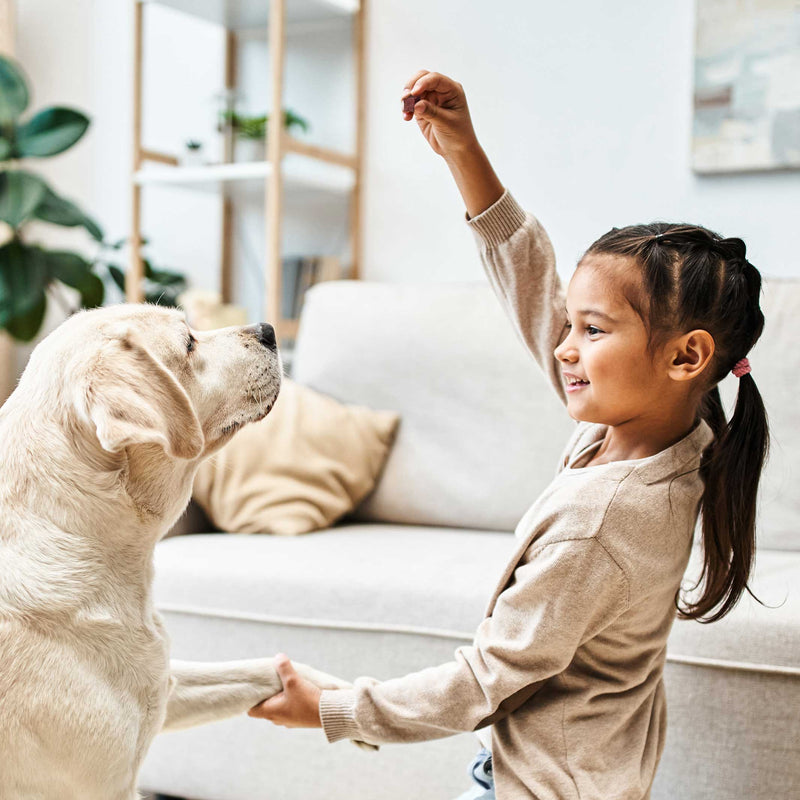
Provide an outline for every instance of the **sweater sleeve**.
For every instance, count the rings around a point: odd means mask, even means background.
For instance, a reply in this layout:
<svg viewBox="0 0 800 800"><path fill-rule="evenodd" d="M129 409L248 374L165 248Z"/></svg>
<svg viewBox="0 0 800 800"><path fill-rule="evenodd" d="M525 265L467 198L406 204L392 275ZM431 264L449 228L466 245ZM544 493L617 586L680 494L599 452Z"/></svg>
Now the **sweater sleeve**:
<svg viewBox="0 0 800 800"><path fill-rule="evenodd" d="M476 217L467 220L475 235L480 251L480 256L490 283L523 342L531 352L562 402L567 402L560 366L552 353L565 336L567 317L565 310L566 295L555 267L555 255L548 235L537 219L522 209L507 189L501 198Z"/></svg>
<svg viewBox="0 0 800 800"><path fill-rule="evenodd" d="M566 669L579 646L613 621L628 606L627 584L624 573L595 537L559 541L530 549L497 600L492 613L479 626L472 645L457 648L451 662L383 682L367 677L357 678L352 689L322 691L320 713L327 739L332 742L348 737L376 744L423 741L479 729L506 715L529 699L546 679Z"/></svg>

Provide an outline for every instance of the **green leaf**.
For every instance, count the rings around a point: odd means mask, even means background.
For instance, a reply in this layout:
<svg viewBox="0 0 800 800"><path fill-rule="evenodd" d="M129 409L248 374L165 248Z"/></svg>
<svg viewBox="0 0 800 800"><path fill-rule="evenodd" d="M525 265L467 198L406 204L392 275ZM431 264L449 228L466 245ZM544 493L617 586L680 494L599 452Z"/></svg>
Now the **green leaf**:
<svg viewBox="0 0 800 800"><path fill-rule="evenodd" d="M164 270L151 269L147 276L152 282L168 286L184 286L186 281L185 276L181 274Z"/></svg>
<svg viewBox="0 0 800 800"><path fill-rule="evenodd" d="M0 248L0 325L6 326L10 320L24 316L39 303L49 279L48 268L41 248L23 244L16 238Z"/></svg>
<svg viewBox="0 0 800 800"><path fill-rule="evenodd" d="M76 253L61 251L43 251L50 275L63 283L76 289L80 292L83 307L92 308L101 305L104 297L104 285L98 276L92 272L92 265Z"/></svg>
<svg viewBox="0 0 800 800"><path fill-rule="evenodd" d="M45 314L47 298L43 291L42 291L36 304L29 311L17 316L10 320L5 324L5 328L12 336L21 341L28 342L34 339L41 327Z"/></svg>
<svg viewBox="0 0 800 800"><path fill-rule="evenodd" d="M121 291L125 292L125 274L123 270L116 265L108 264L108 270L114 282Z"/></svg>
<svg viewBox="0 0 800 800"><path fill-rule="evenodd" d="M98 241L103 242L103 231L93 219L81 211L79 207L70 201L57 195L48 187L45 196L35 210L34 217L58 225L71 227L82 226Z"/></svg>
<svg viewBox="0 0 800 800"><path fill-rule="evenodd" d="M24 171L13 170L0 172L0 219L8 223L11 227L16 228L31 216L49 190L46 183L36 175Z"/></svg>
<svg viewBox="0 0 800 800"><path fill-rule="evenodd" d="M12 149L11 143L4 137L0 137L0 161L4 161L8 159L11 153Z"/></svg>
<svg viewBox="0 0 800 800"><path fill-rule="evenodd" d="M310 128L308 121L296 114L290 110L284 110L284 125L287 129L291 129L294 126L301 128L306 134Z"/></svg>
<svg viewBox="0 0 800 800"><path fill-rule="evenodd" d="M0 56L0 125L6 125L14 122L27 107L29 100L29 96L26 81L24 75L18 66L8 58Z"/></svg>
<svg viewBox="0 0 800 800"><path fill-rule="evenodd" d="M17 128L16 143L16 150L20 157L42 157L55 155L64 151L73 145L83 136L89 125L89 119L82 113L66 107L50 107L39 112L30 120Z"/></svg>

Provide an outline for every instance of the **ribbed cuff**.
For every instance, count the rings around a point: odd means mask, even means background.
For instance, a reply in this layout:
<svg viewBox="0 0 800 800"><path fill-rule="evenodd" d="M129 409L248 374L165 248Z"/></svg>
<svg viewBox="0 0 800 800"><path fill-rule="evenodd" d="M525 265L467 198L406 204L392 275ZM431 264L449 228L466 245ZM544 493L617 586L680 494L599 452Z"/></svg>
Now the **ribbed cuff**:
<svg viewBox="0 0 800 800"><path fill-rule="evenodd" d="M480 239L489 246L499 245L508 239L524 224L526 217L525 212L506 188L500 199L487 209L475 217L471 218L467 215L467 222Z"/></svg>
<svg viewBox="0 0 800 800"><path fill-rule="evenodd" d="M331 743L344 739L359 739L360 735L354 719L355 697L355 690L347 689L339 690L323 690L320 697L319 708L323 729L328 740Z"/></svg>

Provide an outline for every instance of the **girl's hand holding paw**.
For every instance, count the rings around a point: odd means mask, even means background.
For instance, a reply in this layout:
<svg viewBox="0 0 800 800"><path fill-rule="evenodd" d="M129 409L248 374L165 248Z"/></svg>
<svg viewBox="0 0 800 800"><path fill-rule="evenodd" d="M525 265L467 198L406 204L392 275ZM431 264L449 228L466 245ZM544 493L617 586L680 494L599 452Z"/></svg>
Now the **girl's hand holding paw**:
<svg viewBox="0 0 800 800"><path fill-rule="evenodd" d="M266 719L278 725L290 728L322 728L319 707L321 690L312 683L300 677L286 655L280 654L275 657L275 666L283 685L283 691L264 701L248 711L248 716Z"/></svg>

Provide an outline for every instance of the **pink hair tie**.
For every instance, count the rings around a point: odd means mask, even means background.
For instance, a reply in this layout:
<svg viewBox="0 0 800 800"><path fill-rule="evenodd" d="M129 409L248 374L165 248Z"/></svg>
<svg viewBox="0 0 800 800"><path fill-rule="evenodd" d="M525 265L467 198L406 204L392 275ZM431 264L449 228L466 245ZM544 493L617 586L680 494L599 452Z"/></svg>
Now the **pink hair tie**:
<svg viewBox="0 0 800 800"><path fill-rule="evenodd" d="M732 374L736 376L737 378L741 378L742 376L751 372L751 367L748 359L745 357L736 363L732 370Z"/></svg>

